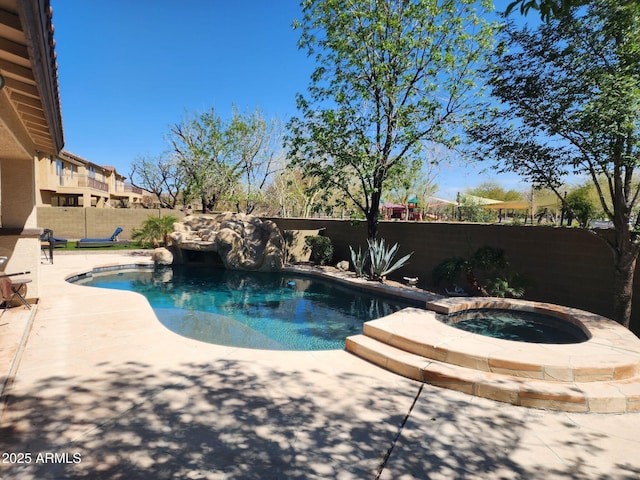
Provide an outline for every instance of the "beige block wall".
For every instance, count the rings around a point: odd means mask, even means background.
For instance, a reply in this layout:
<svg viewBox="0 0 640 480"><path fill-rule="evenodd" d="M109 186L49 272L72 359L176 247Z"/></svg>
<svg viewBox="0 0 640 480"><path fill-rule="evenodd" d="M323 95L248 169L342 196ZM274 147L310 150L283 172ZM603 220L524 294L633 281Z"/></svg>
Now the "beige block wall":
<svg viewBox="0 0 640 480"><path fill-rule="evenodd" d="M130 240L134 229L140 228L145 220L151 216L159 217L166 215L172 215L178 218L184 217L184 212L167 209L130 209L51 207L38 207L38 226L42 228L48 228L54 231L54 236L71 240L76 240L80 238L99 238L111 236L118 225L124 229L119 239Z"/></svg>
<svg viewBox="0 0 640 480"><path fill-rule="evenodd" d="M614 272L612 254L604 242L588 231L577 228L538 226L491 225L481 224L391 221L379 223L379 235L389 243L399 243L400 247L397 258L414 251L408 265L390 275L393 279L402 280L402 276L419 277L419 287L435 289L431 277L432 269L443 260L455 255L465 256L482 246L488 245L504 249L507 257L514 270L526 276L532 282L526 293L526 299L550 302L582 309L611 317L613 306L613 278ZM335 251L333 262L350 259L349 245L366 247L367 228L364 222L315 219L274 219L281 230L297 229L301 230L325 228L324 234L332 239ZM634 293L636 307L632 313L631 330L640 335L640 276L637 271Z"/></svg>

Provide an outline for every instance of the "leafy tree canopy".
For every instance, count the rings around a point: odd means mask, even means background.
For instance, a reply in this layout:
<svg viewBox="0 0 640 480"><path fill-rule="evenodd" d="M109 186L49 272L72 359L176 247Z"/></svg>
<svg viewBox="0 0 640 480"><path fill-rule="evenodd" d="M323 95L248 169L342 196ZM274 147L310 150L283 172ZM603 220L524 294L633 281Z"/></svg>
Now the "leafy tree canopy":
<svg viewBox="0 0 640 480"><path fill-rule="evenodd" d="M168 138L173 150L173 157L184 177L185 189L185 197L189 199L196 198L200 199L205 212L213 210L220 201L232 202L240 212L241 207L247 213L253 211L260 198L260 193L272 173L280 143L278 136L279 132L275 122L266 120L260 110L247 113L243 113L234 108L231 120L226 122L211 108L207 112L191 115L187 114L181 122L170 127Z"/></svg>
<svg viewBox="0 0 640 480"><path fill-rule="evenodd" d="M544 21L548 21L553 17L559 17L568 14L572 7L581 6L587 3L587 0L515 0L508 5L505 11L505 15L509 15L513 10L519 7L520 13L526 16L530 10L539 11L541 19Z"/></svg>
<svg viewBox="0 0 640 480"><path fill-rule="evenodd" d="M510 29L489 72L492 93L500 102L499 107L487 110L471 133L478 145L475 150L478 159L492 158L498 161L503 170L519 173L538 186L550 188L564 201L559 189L567 173L587 175L596 188L602 209L615 226L615 235L601 237L613 251L615 266L614 289L614 318L628 327L630 318L633 275L640 245L636 233L640 228L638 218L633 214L640 192L633 175L640 163L640 4L636 2L619 2L611 0L591 1L585 8L542 25L535 31Z"/></svg>
<svg viewBox="0 0 640 480"><path fill-rule="evenodd" d="M476 196L496 200L506 201L521 200L523 197L521 193L515 190L505 190L497 181L486 181L474 188L468 189L466 193Z"/></svg>
<svg viewBox="0 0 640 480"><path fill-rule="evenodd" d="M298 96L297 103L301 116L290 121L288 143L292 160L303 168L305 175L318 178L317 187L325 191L338 190L361 210L367 219L369 238L376 237L379 204L384 183L398 165L411 166L418 160L425 141L453 145L458 143L459 123L471 106L470 97L476 90L474 68L491 47L494 27L483 20L475 0L354 0L347 3L340 0L303 0L302 5L303 19L294 25L302 31L299 45L315 58L318 65L312 76L307 96ZM490 6L483 1L483 9Z"/></svg>
<svg viewBox="0 0 640 480"><path fill-rule="evenodd" d="M584 185L574 189L567 195L566 200L570 213L572 213L578 221L581 227L588 227L591 220L597 215L598 211L597 205L593 201L591 197L591 185Z"/></svg>

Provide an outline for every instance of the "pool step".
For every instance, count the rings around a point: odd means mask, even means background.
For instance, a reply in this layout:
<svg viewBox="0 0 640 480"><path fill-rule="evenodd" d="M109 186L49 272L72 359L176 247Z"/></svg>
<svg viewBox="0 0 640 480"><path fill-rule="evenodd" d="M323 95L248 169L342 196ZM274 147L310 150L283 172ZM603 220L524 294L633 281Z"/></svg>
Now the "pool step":
<svg viewBox="0 0 640 480"><path fill-rule="evenodd" d="M561 411L610 413L633 412L640 411L640 376L636 375L617 380L578 382L565 382L534 379L476 369L426 357L381 341L366 334L346 338L346 350L377 365L404 376L439 387L447 388L490 399L523 406Z"/></svg>
<svg viewBox="0 0 640 480"><path fill-rule="evenodd" d="M628 331L622 332L631 338L618 338L613 342L592 342L576 344L535 344L502 340L478 335L451 327L437 320L434 312L407 309L364 324L363 334L404 351L444 363L486 372L531 379L559 382L596 382L632 379L640 376L640 352L637 338Z"/></svg>

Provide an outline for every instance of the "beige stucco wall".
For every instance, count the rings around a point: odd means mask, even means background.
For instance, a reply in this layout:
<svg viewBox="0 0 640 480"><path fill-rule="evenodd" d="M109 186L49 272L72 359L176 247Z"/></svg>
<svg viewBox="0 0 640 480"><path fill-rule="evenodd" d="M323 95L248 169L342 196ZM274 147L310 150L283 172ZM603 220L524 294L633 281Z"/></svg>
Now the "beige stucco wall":
<svg viewBox="0 0 640 480"><path fill-rule="evenodd" d="M36 211L35 178L35 160L10 159L1 161L0 168L0 189L2 196L2 228L21 227L31 228L37 226Z"/></svg>
<svg viewBox="0 0 640 480"><path fill-rule="evenodd" d="M0 160L0 207L2 226L0 230L0 255L9 257L4 269L5 273L28 271L32 282L29 286L27 296L31 298L37 298L39 293L40 247L37 223L35 178L37 162L35 157L30 159L16 158L4 158Z"/></svg>

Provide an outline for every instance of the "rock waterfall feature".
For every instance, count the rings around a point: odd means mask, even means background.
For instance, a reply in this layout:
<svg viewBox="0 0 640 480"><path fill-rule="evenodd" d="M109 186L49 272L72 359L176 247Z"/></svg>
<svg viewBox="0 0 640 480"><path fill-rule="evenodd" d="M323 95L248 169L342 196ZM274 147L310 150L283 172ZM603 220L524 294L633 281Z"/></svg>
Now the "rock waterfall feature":
<svg viewBox="0 0 640 480"><path fill-rule="evenodd" d="M193 215L185 217L181 222L174 224L174 232L169 235L173 257L173 263L186 263L188 256L188 252L216 252L225 268L235 270L270 271L277 271L282 268L284 255L284 245L282 236L276 224L269 220L264 221L255 216L239 213L223 213L218 215L206 216Z"/></svg>

